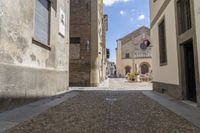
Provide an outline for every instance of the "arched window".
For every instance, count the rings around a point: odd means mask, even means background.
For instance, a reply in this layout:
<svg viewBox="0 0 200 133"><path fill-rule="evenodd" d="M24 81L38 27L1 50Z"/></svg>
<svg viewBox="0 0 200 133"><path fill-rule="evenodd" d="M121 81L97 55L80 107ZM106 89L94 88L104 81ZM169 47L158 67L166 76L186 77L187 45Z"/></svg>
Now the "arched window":
<svg viewBox="0 0 200 133"><path fill-rule="evenodd" d="M141 64L141 74L145 74L149 73L149 68L150 66L148 64L144 63L145 64Z"/></svg>
<svg viewBox="0 0 200 133"><path fill-rule="evenodd" d="M127 74L131 72L131 67L130 66L126 66L125 69L125 74Z"/></svg>

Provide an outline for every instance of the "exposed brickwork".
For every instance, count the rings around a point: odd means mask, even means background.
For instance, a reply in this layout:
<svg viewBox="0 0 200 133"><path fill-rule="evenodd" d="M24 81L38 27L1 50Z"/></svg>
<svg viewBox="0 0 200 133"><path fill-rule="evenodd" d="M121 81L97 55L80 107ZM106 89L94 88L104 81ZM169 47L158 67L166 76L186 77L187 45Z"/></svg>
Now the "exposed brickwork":
<svg viewBox="0 0 200 133"><path fill-rule="evenodd" d="M70 32L70 37L80 37L80 42L79 47L80 45L80 51L77 50L79 49L75 49L72 51L70 51L71 53L80 55L80 59L74 59L70 58L70 85L73 86L86 86L90 84L90 59L90 51L88 51L87 46L87 41L90 41L91 39L91 20L87 18L91 18L91 1L89 0L76 0L70 2L71 11L70 16L70 23L71 27ZM74 44L69 44L72 45Z"/></svg>
<svg viewBox="0 0 200 133"><path fill-rule="evenodd" d="M106 75L102 73L106 73L105 68L106 63L102 60L105 59L106 52L105 51L105 43L102 44L102 39L104 35L104 41L105 41L105 32L104 34L100 33L102 28L102 24L98 24L99 20L103 21L102 6L102 2L90 0L73 0L70 4L71 11L70 14L70 29L70 37L73 38L80 38L80 40L79 44L76 44L70 43L72 49L70 49L71 56L70 57L70 85L73 86L94 86L91 82L91 78L96 78L98 79L94 81L103 81L105 76ZM98 74L92 75L95 77L91 77L92 65L92 63L94 67L94 63L98 62L99 64L94 68L98 70ZM99 36L101 37L97 39L91 37L95 37ZM93 51L94 48L99 50L98 51ZM93 14L97 14L100 13L100 15L95 15ZM79 58L74 55L79 55ZM95 83L95 86L99 84ZM96 40L94 41L92 43L92 40ZM96 25L93 24L96 22ZM96 31L92 30L96 29ZM94 12L91 11L96 11ZM93 17L95 16L96 18Z"/></svg>

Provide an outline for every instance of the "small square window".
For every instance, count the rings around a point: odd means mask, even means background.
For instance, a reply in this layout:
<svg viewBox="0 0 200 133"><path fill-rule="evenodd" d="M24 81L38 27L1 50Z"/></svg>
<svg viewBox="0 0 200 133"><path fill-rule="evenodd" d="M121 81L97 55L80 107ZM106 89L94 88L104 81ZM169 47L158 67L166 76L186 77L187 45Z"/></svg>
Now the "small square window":
<svg viewBox="0 0 200 133"><path fill-rule="evenodd" d="M127 59L130 58L130 54L128 53L127 52L125 56Z"/></svg>
<svg viewBox="0 0 200 133"><path fill-rule="evenodd" d="M80 37L71 37L70 40L70 44L80 44Z"/></svg>

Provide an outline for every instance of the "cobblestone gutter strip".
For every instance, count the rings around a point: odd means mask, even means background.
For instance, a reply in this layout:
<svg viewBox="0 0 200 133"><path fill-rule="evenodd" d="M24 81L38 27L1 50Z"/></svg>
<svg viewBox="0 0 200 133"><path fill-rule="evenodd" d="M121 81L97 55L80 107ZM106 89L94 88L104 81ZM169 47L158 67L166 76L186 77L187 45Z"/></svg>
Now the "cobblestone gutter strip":
<svg viewBox="0 0 200 133"><path fill-rule="evenodd" d="M184 118L195 125L196 126L200 128L200 108L194 107L190 105L188 105L182 102L174 100L174 99L163 95L155 92L149 91L143 91L143 94L154 100L163 106L167 108L173 112Z"/></svg>
<svg viewBox="0 0 200 133"><path fill-rule="evenodd" d="M32 118L35 116L39 115L40 113L44 112L50 108L55 106L75 96L79 94L79 92L69 92L64 94L63 94L53 97L45 99L29 104L23 106L6 112L0 113L0 133L5 131L6 130L15 126L22 122Z"/></svg>

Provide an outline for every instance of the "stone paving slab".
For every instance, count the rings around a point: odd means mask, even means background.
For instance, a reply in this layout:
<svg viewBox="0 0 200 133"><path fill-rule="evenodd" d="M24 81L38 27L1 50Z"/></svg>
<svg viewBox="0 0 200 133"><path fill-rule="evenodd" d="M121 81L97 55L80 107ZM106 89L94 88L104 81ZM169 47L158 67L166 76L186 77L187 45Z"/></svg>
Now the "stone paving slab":
<svg viewBox="0 0 200 133"><path fill-rule="evenodd" d="M100 84L99 87L102 88L108 88L109 86L109 81L110 79L109 78L107 79Z"/></svg>
<svg viewBox="0 0 200 133"><path fill-rule="evenodd" d="M2 132L17 125L18 124L24 121L32 118L35 116L36 116L52 107L57 105L79 94L79 92L68 92L68 93L57 96L50 98L45 99L29 104L23 106L6 112L0 113L0 132Z"/></svg>
<svg viewBox="0 0 200 133"><path fill-rule="evenodd" d="M69 90L75 91L73 90L80 91L91 91L95 90L106 91L125 91L140 90L140 91L143 90L152 90L152 83L148 82L129 82L127 79L123 78L109 78L103 82L99 87L70 87Z"/></svg>
<svg viewBox="0 0 200 133"><path fill-rule="evenodd" d="M154 100L163 106L167 108L177 114L194 124L196 126L200 128L200 108L195 107L187 104L183 102L175 100L172 98L155 92L151 91L143 91L143 94Z"/></svg>
<svg viewBox="0 0 200 133"><path fill-rule="evenodd" d="M110 79L109 80L109 89L112 90L152 90L152 83L148 82L131 82L124 78L112 78Z"/></svg>

